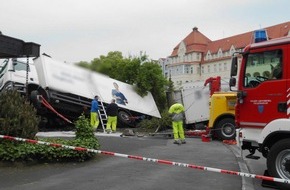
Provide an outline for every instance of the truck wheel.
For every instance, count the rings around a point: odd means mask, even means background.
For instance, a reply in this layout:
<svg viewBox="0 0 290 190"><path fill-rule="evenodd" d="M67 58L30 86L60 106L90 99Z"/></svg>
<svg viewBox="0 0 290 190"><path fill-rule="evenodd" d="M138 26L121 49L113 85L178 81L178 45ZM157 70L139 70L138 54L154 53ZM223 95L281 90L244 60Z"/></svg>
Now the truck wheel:
<svg viewBox="0 0 290 190"><path fill-rule="evenodd" d="M134 122L132 122L132 115L128 112L123 110L119 110L118 115L118 126L122 127L126 127L127 126L132 127L134 126Z"/></svg>
<svg viewBox="0 0 290 190"><path fill-rule="evenodd" d="M219 139L222 140L230 140L235 139L236 132L235 123L234 119L230 118L225 118L221 120L217 123L217 125L216 129L217 129L216 133Z"/></svg>
<svg viewBox="0 0 290 190"><path fill-rule="evenodd" d="M290 139L283 139L274 144L271 148L267 158L267 166L269 174L274 177L287 179L290 180ZM282 189L290 189L290 184L281 183L277 182L276 185L280 187Z"/></svg>
<svg viewBox="0 0 290 190"><path fill-rule="evenodd" d="M37 90L33 90L30 94L30 99L35 108L39 108L41 105L41 101L37 99L37 97L39 94Z"/></svg>

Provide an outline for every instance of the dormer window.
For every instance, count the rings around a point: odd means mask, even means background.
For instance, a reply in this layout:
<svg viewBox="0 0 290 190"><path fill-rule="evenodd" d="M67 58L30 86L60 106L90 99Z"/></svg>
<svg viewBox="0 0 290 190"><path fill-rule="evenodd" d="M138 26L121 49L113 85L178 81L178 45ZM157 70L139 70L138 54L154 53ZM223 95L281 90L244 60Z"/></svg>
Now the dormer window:
<svg viewBox="0 0 290 190"><path fill-rule="evenodd" d="M223 51L222 53L221 47L218 51L218 56L220 59L223 55Z"/></svg>
<svg viewBox="0 0 290 190"><path fill-rule="evenodd" d="M185 56L186 50L186 46L184 42L182 41L179 46L178 52L178 56L181 57Z"/></svg>

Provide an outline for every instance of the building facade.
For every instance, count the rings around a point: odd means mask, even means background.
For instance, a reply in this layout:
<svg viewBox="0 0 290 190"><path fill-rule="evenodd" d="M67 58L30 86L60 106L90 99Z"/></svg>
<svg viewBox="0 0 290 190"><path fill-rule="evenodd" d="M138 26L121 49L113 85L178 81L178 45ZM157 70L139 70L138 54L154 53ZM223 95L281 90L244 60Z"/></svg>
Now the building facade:
<svg viewBox="0 0 290 190"><path fill-rule="evenodd" d="M169 57L159 59L159 64L163 71L164 76L171 79L174 83L175 88L181 88L188 83L199 81L204 81L210 77L221 76L222 80L226 80L230 77L231 61L231 57L234 52L241 51L249 44L253 42L253 31L229 37L214 41L211 40L200 32L199 32L197 27L194 27L191 33L184 38L173 50ZM269 39L272 39L281 37L290 36L290 22L283 23L265 28Z"/></svg>

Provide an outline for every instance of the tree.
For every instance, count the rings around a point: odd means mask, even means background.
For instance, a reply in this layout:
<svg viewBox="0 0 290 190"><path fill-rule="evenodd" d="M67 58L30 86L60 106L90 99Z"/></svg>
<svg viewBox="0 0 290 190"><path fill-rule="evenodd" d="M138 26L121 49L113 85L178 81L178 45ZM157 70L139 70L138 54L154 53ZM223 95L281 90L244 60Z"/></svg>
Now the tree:
<svg viewBox="0 0 290 190"><path fill-rule="evenodd" d="M118 75L118 71L116 70L116 66L124 61L124 59L121 52L117 51L113 51L115 52L109 52L107 56L101 55L100 58L95 58L91 63L91 70L99 72L109 76L113 78Z"/></svg>
<svg viewBox="0 0 290 190"><path fill-rule="evenodd" d="M158 65L153 62L146 62L140 66L139 74L136 81L137 87L137 92L142 96L147 95L147 94L149 90L152 94L158 107L162 110L165 109L166 105L166 97L165 90L168 83L167 81L162 74L162 70L161 69Z"/></svg>
<svg viewBox="0 0 290 190"><path fill-rule="evenodd" d="M90 69L90 63L83 61L80 62L76 64L78 65L85 68Z"/></svg>

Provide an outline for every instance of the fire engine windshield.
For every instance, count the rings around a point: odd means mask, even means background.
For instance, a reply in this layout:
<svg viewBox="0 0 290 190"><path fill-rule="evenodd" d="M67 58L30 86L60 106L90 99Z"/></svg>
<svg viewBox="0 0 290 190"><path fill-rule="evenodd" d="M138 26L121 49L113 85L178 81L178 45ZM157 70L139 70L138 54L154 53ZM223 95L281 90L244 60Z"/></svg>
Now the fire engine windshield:
<svg viewBox="0 0 290 190"><path fill-rule="evenodd" d="M260 53L256 53L248 54L246 61L245 75L244 80L244 87L252 88L257 86L261 83L268 80L274 80L281 79L282 77L282 51L280 50L276 50L272 51L268 51Z"/></svg>

